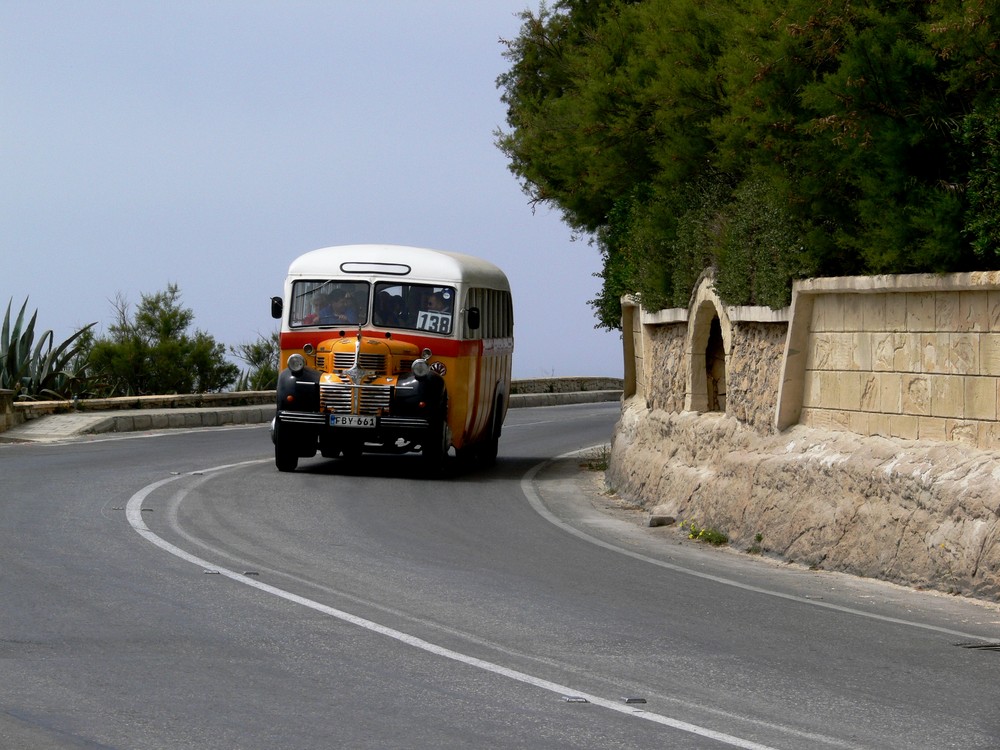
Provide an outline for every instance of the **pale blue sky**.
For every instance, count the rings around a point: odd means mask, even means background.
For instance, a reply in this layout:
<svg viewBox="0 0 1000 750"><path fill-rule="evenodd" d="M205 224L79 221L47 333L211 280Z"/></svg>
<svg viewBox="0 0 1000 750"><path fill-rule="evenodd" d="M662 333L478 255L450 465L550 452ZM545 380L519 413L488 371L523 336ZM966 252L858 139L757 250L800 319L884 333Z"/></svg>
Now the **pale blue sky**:
<svg viewBox="0 0 1000 750"><path fill-rule="evenodd" d="M85 322L111 323L112 301L120 291L132 302L177 282L198 327L228 345L252 340L273 328L267 300L279 292L291 259L318 246L383 241L467 252L487 258L506 270L515 292L516 330L515 377L622 374L621 336L597 329L589 301L599 292L599 254L586 240L574 241L556 211L541 209L534 213L494 142L493 130L506 124L494 79L507 68L498 39L517 36L519 11L538 4L524 0L85 0L0 0L0 316L9 299L39 310L39 324L63 338Z"/></svg>

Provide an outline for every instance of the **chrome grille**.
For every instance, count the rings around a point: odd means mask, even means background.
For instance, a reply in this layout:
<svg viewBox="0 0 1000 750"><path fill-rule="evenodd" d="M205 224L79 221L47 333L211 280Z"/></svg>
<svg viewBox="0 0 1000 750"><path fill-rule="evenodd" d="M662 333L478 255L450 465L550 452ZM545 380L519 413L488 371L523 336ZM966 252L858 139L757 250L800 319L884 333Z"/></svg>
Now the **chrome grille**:
<svg viewBox="0 0 1000 750"><path fill-rule="evenodd" d="M342 384L320 384L320 408L340 414L376 415L388 412L391 398L391 386L358 385Z"/></svg>
<svg viewBox="0 0 1000 750"><path fill-rule="evenodd" d="M373 375L377 376L387 374L386 363L386 357L382 354L371 354L361 353L358 357L358 366ZM342 371L351 368L354 364L355 353L351 352L336 352L334 355L334 370Z"/></svg>

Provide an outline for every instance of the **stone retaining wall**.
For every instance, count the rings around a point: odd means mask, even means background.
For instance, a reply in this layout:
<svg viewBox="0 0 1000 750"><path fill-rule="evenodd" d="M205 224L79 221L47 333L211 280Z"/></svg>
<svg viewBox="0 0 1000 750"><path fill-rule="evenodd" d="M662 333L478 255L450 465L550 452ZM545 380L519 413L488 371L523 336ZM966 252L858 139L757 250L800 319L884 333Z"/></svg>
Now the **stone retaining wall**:
<svg viewBox="0 0 1000 750"><path fill-rule="evenodd" d="M656 513L724 531L734 548L746 550L755 544L759 533L764 553L815 567L996 600L1000 595L1000 467L996 455L970 450L961 444L894 440L798 426L776 435L763 435L722 414L669 413L659 410L649 411L638 397L628 401L616 430L606 480L610 489Z"/></svg>
<svg viewBox="0 0 1000 750"><path fill-rule="evenodd" d="M758 533L771 554L826 568L991 598L1000 596L1000 379L1000 272L994 273L819 279L796 282L790 309L728 308L715 295L710 274L701 279L688 308L649 313L632 300L624 299L625 407L614 437L607 479L612 490L654 512L714 527L729 535L735 547L748 547Z"/></svg>

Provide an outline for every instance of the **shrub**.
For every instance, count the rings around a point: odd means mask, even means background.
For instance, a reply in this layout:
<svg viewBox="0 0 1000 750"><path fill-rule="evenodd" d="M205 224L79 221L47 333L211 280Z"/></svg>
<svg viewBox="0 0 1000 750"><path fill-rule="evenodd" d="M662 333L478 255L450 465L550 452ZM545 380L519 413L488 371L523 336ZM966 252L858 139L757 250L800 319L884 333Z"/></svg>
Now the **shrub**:
<svg viewBox="0 0 1000 750"><path fill-rule="evenodd" d="M9 301L0 331L0 388L13 390L16 398L26 399L45 398L69 398L78 394L85 384L84 372L87 361L85 350L90 330L96 323L92 323L75 332L72 336L57 344L52 330L43 331L35 344L35 327L37 320L37 310L25 321L28 300L26 298L15 319L11 322L12 300Z"/></svg>

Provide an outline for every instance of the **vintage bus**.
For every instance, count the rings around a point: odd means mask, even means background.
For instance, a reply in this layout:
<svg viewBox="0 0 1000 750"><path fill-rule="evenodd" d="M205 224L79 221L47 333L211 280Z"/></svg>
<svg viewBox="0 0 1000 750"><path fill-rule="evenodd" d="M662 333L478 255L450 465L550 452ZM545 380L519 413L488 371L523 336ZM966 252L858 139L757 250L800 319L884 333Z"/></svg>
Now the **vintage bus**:
<svg viewBox="0 0 1000 750"><path fill-rule="evenodd" d="M281 368L277 388L277 411L272 427L276 466L281 471L294 471L300 458L321 453L324 457L355 456L363 452L420 453L429 471L439 471L452 447L459 458L489 464L495 461L510 390L513 343L513 312L511 292L506 275L492 263L469 255L396 245L351 245L318 249L291 262L282 297L272 298L272 316L281 320Z"/></svg>

